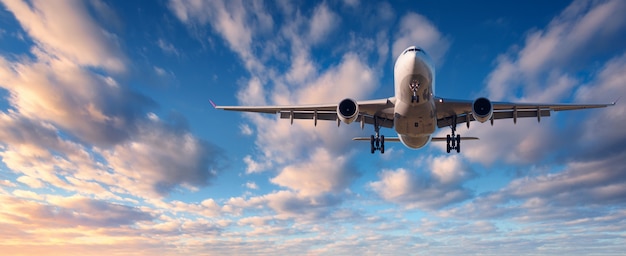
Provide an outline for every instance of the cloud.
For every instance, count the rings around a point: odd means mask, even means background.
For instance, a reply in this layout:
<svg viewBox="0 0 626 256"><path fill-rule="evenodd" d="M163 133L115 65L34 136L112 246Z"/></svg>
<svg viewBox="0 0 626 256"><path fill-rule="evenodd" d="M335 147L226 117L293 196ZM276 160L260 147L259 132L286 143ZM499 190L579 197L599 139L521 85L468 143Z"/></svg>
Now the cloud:
<svg viewBox="0 0 626 256"><path fill-rule="evenodd" d="M243 161L246 165L246 174L256 173L264 171L271 167L272 165L271 161L267 160L264 162L258 162L253 159L251 155L246 155L243 159Z"/></svg>
<svg viewBox="0 0 626 256"><path fill-rule="evenodd" d="M273 218L280 220L294 220L302 224L330 217L332 213L336 211L336 207L344 200L340 196L327 193L326 194L308 195L292 191L283 190L249 198L232 198L226 202L223 208L225 212L229 212L240 215L246 211L251 212L268 209L274 212Z"/></svg>
<svg viewBox="0 0 626 256"><path fill-rule="evenodd" d="M25 175L17 180L36 188L41 186L43 182L68 191L75 191L94 195L98 197L121 199L110 191L143 197L167 195L174 187L181 185L192 189L209 185L209 181L217 175L223 160L219 149L208 142L195 138L184 126L165 122L158 119L144 121L132 139L116 145L109 149L94 148L94 152L90 152L82 145L60 137L57 130L51 125L20 117L15 113L0 113L1 125L0 141L7 146L0 153L2 160L9 169ZM96 157L103 160L97 162ZM62 180L59 175L65 176Z"/></svg>
<svg viewBox="0 0 626 256"><path fill-rule="evenodd" d="M615 217L624 214L617 208L625 203L624 199L626 194L624 168L621 160L626 154L623 152L618 154L604 157L593 161L577 161L569 163L555 171L549 171L532 176L526 176L515 179L499 190L478 196L470 202L459 207L441 211L442 216L466 219L483 219L490 220L505 219L532 224L538 222L562 227L566 223L567 228L571 227L574 229L583 223L591 220L612 222ZM598 227L607 227L603 224L598 223Z"/></svg>
<svg viewBox="0 0 626 256"><path fill-rule="evenodd" d="M68 1L54 2L37 0L30 3L19 1L3 1L8 10L12 12L25 30L43 51L56 55L60 55L71 60L79 65L101 67L114 72L126 72L126 57L123 55L116 37L112 34L100 28L90 16L84 2L72 2Z"/></svg>
<svg viewBox="0 0 626 256"><path fill-rule="evenodd" d="M5 60L1 62L0 71L3 75L0 84L10 92L9 103L22 115L31 119L47 121L66 130L86 142L101 146L108 146L124 140L136 129L135 125L145 109L156 106L153 101L120 85L113 77L95 74L68 59L50 56L36 47L32 50L37 60L30 60L26 59L21 62L10 63Z"/></svg>
<svg viewBox="0 0 626 256"><path fill-rule="evenodd" d="M345 0L343 1L344 5L349 6L355 8L359 6L360 4L359 0Z"/></svg>
<svg viewBox="0 0 626 256"><path fill-rule="evenodd" d="M580 149L577 158L594 158L612 154L616 152L623 152L623 146L626 141L626 130L618 128L626 122L626 105L620 100L617 104L601 111L596 111L590 114L581 125L581 129L577 133L571 136L578 136L580 139L576 145ZM575 94L578 101L587 102L606 102L612 100L616 100L620 97L626 94L626 53L625 52L605 63L591 82L578 88Z"/></svg>
<svg viewBox="0 0 626 256"><path fill-rule="evenodd" d="M89 18L86 7L79 4L68 6L66 1L57 5L36 1L30 5L14 2L6 3L29 36L37 42L31 49L31 55L18 57L11 61L0 56L0 86L8 91L9 110L0 113L0 146L0 157L9 169L21 175L21 182L31 186L50 185L68 191L73 191L92 195L97 198L124 200L119 194L143 197L164 196L179 185L192 190L209 185L209 180L215 177L221 157L218 148L190 134L184 117L174 115L162 120L148 110L156 107L156 102L118 82L117 77L126 67L111 64L106 58L124 59L120 49L113 41L93 35L93 31L105 31ZM78 23L61 30L58 26L68 23ZM72 43L66 41L68 36L67 31L72 31ZM155 66L156 73L165 70ZM102 61L96 63L92 58ZM80 51L92 51L84 54ZM100 38L98 42L91 41Z"/></svg>
<svg viewBox="0 0 626 256"><path fill-rule="evenodd" d="M251 182L246 182L245 186L246 188L255 190L259 189L258 185L254 182L250 181Z"/></svg>
<svg viewBox="0 0 626 256"><path fill-rule="evenodd" d="M56 128L48 123L35 121L23 117L9 110L9 113L0 112L0 143L4 145L0 153L3 162L10 170L22 174L21 182L36 187L44 183L73 191L77 189L56 175L59 173L72 173L79 168L84 173L89 173L98 168L89 155L81 145L60 137Z"/></svg>
<svg viewBox="0 0 626 256"><path fill-rule="evenodd" d="M147 200L147 202L154 206L155 211L162 211L172 213L180 214L188 216L194 216L215 218L220 216L222 213L222 207L214 200L210 198L204 200L200 202L185 202L177 200L165 201L161 198L161 199L152 198Z"/></svg>
<svg viewBox="0 0 626 256"><path fill-rule="evenodd" d="M130 225L139 221L153 219L152 215L144 212L136 208L83 197L49 197L48 199L50 204L44 204L32 201L10 197L0 195L3 206L2 214L5 219L24 224L33 227L45 229L46 228L66 228L82 226L93 227L116 227Z"/></svg>
<svg viewBox="0 0 626 256"><path fill-rule="evenodd" d="M187 25L200 24L200 25L209 24L226 41L229 48L241 58L248 69L260 71L262 65L253 55L252 39L255 33L267 33L273 26L273 19L267 12L264 5L258 2L248 5L241 1L190 1L170 0L167 6L173 11L177 18Z"/></svg>
<svg viewBox="0 0 626 256"><path fill-rule="evenodd" d="M331 155L331 153L321 148L317 148L308 160L303 162L286 166L277 176L271 179L271 182L284 187L287 187L299 192L302 196L313 196L331 192L338 193L346 189L358 175L354 168L348 164L347 157L342 155L338 156Z"/></svg>
<svg viewBox="0 0 626 256"><path fill-rule="evenodd" d="M608 18L626 10L626 5L621 1L575 1L549 23L545 29L532 31L526 36L525 44L517 51L515 47L507 53L499 56L494 69L489 75L487 81L487 90L491 99L530 102L552 102L572 98L579 103L605 103L614 100L616 95L626 93L623 86L618 85L623 78L622 74L626 67L623 63L623 49L610 43L600 47L595 42L617 42L626 34L626 23L621 16L616 20ZM473 143L462 151L472 161L489 164L499 161L510 163L524 164L529 162L540 163L556 157L562 161L574 155L578 157L595 157L617 149L618 145L626 140L626 135L613 127L619 123L624 109L618 105L604 109L570 112L553 112L551 117L542 119L540 125L532 120L520 120L515 127L509 120L495 121L494 128L484 124L473 124L473 128L468 131L459 130L465 136L475 136L481 138L481 143ZM587 62L592 57L602 60L600 65ZM585 73L586 81L580 80L580 73ZM567 153L561 152L561 148L568 148ZM605 56L611 57L604 63Z"/></svg>
<svg viewBox="0 0 626 256"><path fill-rule="evenodd" d="M164 39L161 38L157 40L157 44L160 49L165 53L170 55L179 56L180 56L179 50L171 43L164 40Z"/></svg>
<svg viewBox="0 0 626 256"><path fill-rule="evenodd" d="M248 136L252 135L254 132L251 127L247 124L242 124L239 126L241 133L242 134Z"/></svg>
<svg viewBox="0 0 626 256"><path fill-rule="evenodd" d="M19 182L27 185L32 188L40 188L44 187L44 184L39 179L30 177L28 176L21 176L15 180L17 180Z"/></svg>
<svg viewBox="0 0 626 256"><path fill-rule="evenodd" d="M555 83L567 76L566 72L575 72L586 67L587 60L593 56L600 56L622 49L617 42L625 39L626 19L618 14L626 10L626 4L621 1L575 1L559 15L552 20L545 29L530 32L527 36L523 47L518 51L514 51L498 57L496 69L488 76L487 84L490 97L496 100L518 97L512 94L519 89L523 90L525 99L533 100L540 96L542 100L557 100L567 96L568 89L554 90L545 96L546 88L553 88Z"/></svg>
<svg viewBox="0 0 626 256"><path fill-rule="evenodd" d="M472 193L469 189L463 187L463 183L476 176L472 170L465 166L459 156L452 156L450 157L438 157L431 160L426 172L412 172L402 168L395 170L384 170L378 174L381 180L369 183L370 188L374 191L382 198L387 201L402 205L409 209L416 208L433 210L440 209L455 203L461 202L470 198Z"/></svg>
<svg viewBox="0 0 626 256"><path fill-rule="evenodd" d="M309 37L313 44L321 42L329 37L327 36L332 32L334 28L337 28L340 21L340 17L335 13L331 10L328 7L325 3L321 3L315 8L310 24Z"/></svg>
<svg viewBox="0 0 626 256"><path fill-rule="evenodd" d="M316 76L317 68L307 52L298 52L292 58L291 65L290 69L286 75L286 82L293 84L301 84L307 82L311 79Z"/></svg>
<svg viewBox="0 0 626 256"><path fill-rule="evenodd" d="M433 23L425 17L416 13L408 13L401 18L400 27L396 35L394 35L396 38L392 45L392 56L395 57L400 55L405 48L414 45L421 47L426 50L433 59L437 65L442 65L444 57L450 45L449 39L441 33Z"/></svg>
<svg viewBox="0 0 626 256"><path fill-rule="evenodd" d="M220 166L220 151L214 146L193 136L186 128L179 127L175 124L170 124L158 121L149 121L139 127L139 131L133 139L117 145L109 150L104 150L100 152L110 167L120 174L126 177L126 181L132 184L119 184L123 187L131 186L140 187L142 191L154 192L161 196L167 195L175 186L182 185L191 188L196 188L209 185L209 181L216 176Z"/></svg>

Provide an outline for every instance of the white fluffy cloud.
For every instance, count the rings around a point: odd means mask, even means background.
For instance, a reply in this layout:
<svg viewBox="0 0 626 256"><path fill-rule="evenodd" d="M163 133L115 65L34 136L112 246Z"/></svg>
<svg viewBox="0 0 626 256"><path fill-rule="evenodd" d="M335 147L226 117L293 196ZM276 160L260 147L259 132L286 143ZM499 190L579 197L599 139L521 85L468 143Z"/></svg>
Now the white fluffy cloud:
<svg viewBox="0 0 626 256"><path fill-rule="evenodd" d="M335 156L326 150L321 148L317 148L310 158L303 162L289 165L282 169L279 175L278 175L270 181L281 186L287 187L297 191L301 194L307 196L314 195L318 195L330 192L336 193L341 192L347 188L353 179L357 177L355 170L347 162L347 157L343 155Z"/></svg>
<svg viewBox="0 0 626 256"><path fill-rule="evenodd" d="M425 49L433 59L437 65L441 65L445 55L450 45L449 39L441 33L433 23L425 17L416 13L409 13L402 17L399 30L395 36L397 36L393 44L391 53L393 57L399 56L405 48L413 45L421 47Z"/></svg>
<svg viewBox="0 0 626 256"><path fill-rule="evenodd" d="M113 77L109 76L96 74L66 58L45 53L36 47L32 50L37 59L11 63L5 60L1 62L0 71L2 75L0 79L0 85L8 90L11 95L9 99L12 106L16 108L20 115L37 120L44 120L64 129L86 142L101 146L108 146L127 139L133 131L142 111L154 105L153 101L142 95L133 92L126 87L119 85Z"/></svg>
<svg viewBox="0 0 626 256"><path fill-rule="evenodd" d="M198 139L186 130L178 130L174 127L159 121L150 121L140 126L137 134L130 140L119 144L108 150L100 151L110 168L114 169L119 176L124 177L119 185L120 188L134 187L144 191L162 196L166 195L174 188L179 185L187 186L192 189L208 185L210 180L217 175L218 164L212 156L219 154L215 147L204 141Z"/></svg>
<svg viewBox="0 0 626 256"><path fill-rule="evenodd" d="M464 165L460 156L454 156L429 159L430 164L421 169L412 171L402 168L395 170L384 170L379 173L380 181L371 182L369 185L380 197L388 201L402 205L408 209L416 208L433 210L442 208L465 200L471 198L471 191L463 187L463 183L469 179L475 176L474 172Z"/></svg>

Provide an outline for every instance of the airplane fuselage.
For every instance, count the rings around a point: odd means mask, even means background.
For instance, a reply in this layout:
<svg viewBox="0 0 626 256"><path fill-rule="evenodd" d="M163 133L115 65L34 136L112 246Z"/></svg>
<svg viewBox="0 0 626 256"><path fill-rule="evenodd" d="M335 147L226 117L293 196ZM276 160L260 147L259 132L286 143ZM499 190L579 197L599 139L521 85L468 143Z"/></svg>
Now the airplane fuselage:
<svg viewBox="0 0 626 256"><path fill-rule="evenodd" d="M394 129L398 134L401 142L408 147L415 149L425 146L429 141L437 126L436 113L434 98L435 80L435 69L429 57L422 49L415 47L409 47L397 58L394 68L394 81L395 97L396 101L394 109Z"/></svg>

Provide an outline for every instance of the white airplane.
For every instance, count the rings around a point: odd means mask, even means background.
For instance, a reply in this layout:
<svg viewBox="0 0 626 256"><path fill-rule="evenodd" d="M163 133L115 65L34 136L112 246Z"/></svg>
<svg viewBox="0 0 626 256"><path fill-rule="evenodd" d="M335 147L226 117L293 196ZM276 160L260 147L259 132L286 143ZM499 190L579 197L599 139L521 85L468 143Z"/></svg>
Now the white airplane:
<svg viewBox="0 0 626 256"><path fill-rule="evenodd" d="M358 137L353 140L370 140L372 154L377 150L384 154L385 141L401 142L407 147L413 149L421 148L431 141L447 141L447 153L454 149L460 154L460 141L465 140L474 140L479 139L474 137L462 137L455 133L457 124L466 122L468 129L471 121L478 121L482 123L489 121L493 124L495 119L512 119L515 124L518 118L536 117L539 122L543 116L550 116L551 111L575 110L579 109L600 108L615 105L615 102L608 104L540 104L497 102L491 102L488 98L481 97L474 100L461 100L447 99L434 96L435 90L435 69L429 56L424 50L418 47L412 46L402 52L395 62L394 73L395 96L390 98L362 101L358 102L349 98L344 99L337 103L313 105L257 106L218 106L211 102L214 108L235 111L280 114L280 118L290 120L293 125L293 119L312 119L316 126L318 120L325 120L336 121L338 126L343 122L349 124L355 121L359 122L362 130L365 124L373 125L375 134L370 137ZM380 134L380 127L394 128L399 137L386 138ZM451 133L444 137L431 137L435 130L447 126L451 128Z"/></svg>

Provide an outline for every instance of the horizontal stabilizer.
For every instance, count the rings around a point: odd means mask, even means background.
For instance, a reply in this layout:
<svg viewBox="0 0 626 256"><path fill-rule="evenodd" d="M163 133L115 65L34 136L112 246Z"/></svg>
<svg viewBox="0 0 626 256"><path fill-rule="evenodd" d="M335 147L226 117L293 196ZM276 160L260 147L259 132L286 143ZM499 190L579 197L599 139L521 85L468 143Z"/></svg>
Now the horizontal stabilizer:
<svg viewBox="0 0 626 256"><path fill-rule="evenodd" d="M430 140L434 142L439 142L441 141L446 142L447 140L447 138L445 137L434 137ZM479 140L479 138L475 137L463 137L459 138L463 141L464 140Z"/></svg>
<svg viewBox="0 0 626 256"><path fill-rule="evenodd" d="M385 142L400 142L400 139L397 137L386 137L384 138ZM371 137L356 137L352 139L355 141L370 141L371 139Z"/></svg>

